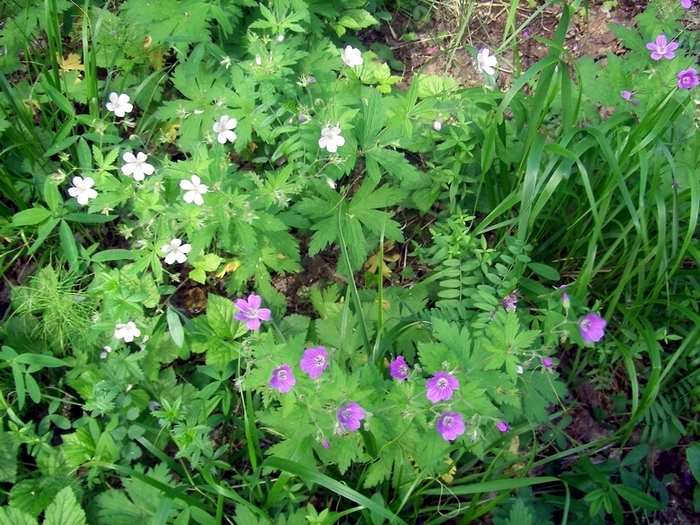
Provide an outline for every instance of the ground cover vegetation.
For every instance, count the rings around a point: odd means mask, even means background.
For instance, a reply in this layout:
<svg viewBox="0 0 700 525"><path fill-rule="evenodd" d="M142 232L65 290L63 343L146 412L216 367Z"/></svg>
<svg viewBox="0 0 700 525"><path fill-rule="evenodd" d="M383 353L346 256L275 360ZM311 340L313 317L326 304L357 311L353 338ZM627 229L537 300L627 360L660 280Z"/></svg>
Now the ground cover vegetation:
<svg viewBox="0 0 700 525"><path fill-rule="evenodd" d="M700 345L697 227L700 200L697 95L697 5L689 0L652 0L633 21L610 25L626 52L599 60L571 55L564 44L573 17L586 17L586 3L532 2L529 20L518 23L519 2L502 3L506 28L500 42L471 46L456 37L449 45L467 48L479 82L463 87L447 76L419 73L402 83L401 63L387 46L366 44L361 35L399 16L425 17L437 4L310 0L17 1L3 3L0 66L0 260L7 294L0 334L0 524L260 524L405 523L584 524L665 522L669 507L700 511L700 445L696 444ZM528 68L513 67L504 83L501 70L536 16L548 9L558 14L556 25L544 56ZM598 436L584 438L579 431L582 386L592 386L608 401L593 407ZM681 459L670 472L653 468L660 451Z"/></svg>

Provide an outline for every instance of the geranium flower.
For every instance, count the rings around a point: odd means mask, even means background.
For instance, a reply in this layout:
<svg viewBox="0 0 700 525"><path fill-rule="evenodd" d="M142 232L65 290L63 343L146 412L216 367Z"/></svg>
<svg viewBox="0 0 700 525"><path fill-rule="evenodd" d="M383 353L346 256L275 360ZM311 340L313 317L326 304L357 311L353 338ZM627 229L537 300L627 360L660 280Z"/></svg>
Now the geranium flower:
<svg viewBox="0 0 700 525"><path fill-rule="evenodd" d="M693 0L681 0L680 2L683 8L688 9L692 7Z"/></svg>
<svg viewBox="0 0 700 525"><path fill-rule="evenodd" d="M434 403L443 400L447 400L452 399L453 391L459 388L459 383L457 379L449 373L440 371L436 373L434 377L428 380L426 384L426 395L428 399Z"/></svg>
<svg viewBox="0 0 700 525"><path fill-rule="evenodd" d="M439 132L442 128L442 123L439 121L437 120L433 122L433 126L434 130Z"/></svg>
<svg viewBox="0 0 700 525"><path fill-rule="evenodd" d="M281 393L284 393L290 390L292 386L294 386L296 382L291 368L288 365L284 364L272 371L272 376L269 382L269 386L277 390Z"/></svg>
<svg viewBox="0 0 700 525"><path fill-rule="evenodd" d="M495 75L495 68L497 65L497 61L496 56L490 55L490 51L486 48L482 48L477 55L477 66L479 70L489 75Z"/></svg>
<svg viewBox="0 0 700 525"><path fill-rule="evenodd" d="M345 143L345 139L340 135L341 131L339 124L335 126L326 126L321 131L321 137L318 142L319 148L325 148L328 152L333 153L337 152L338 147L342 147Z"/></svg>
<svg viewBox="0 0 700 525"><path fill-rule="evenodd" d="M579 331L585 343L588 344L592 342L598 342L604 335L604 329L606 325L606 321L595 313L591 312L579 320Z"/></svg>
<svg viewBox="0 0 700 525"><path fill-rule="evenodd" d="M117 94L115 91L109 94L109 102L107 102L105 106L108 111L113 112L116 116L121 118L125 117L126 113L130 113L133 109L133 105L129 103L130 97L125 94Z"/></svg>
<svg viewBox="0 0 700 525"><path fill-rule="evenodd" d="M541 359L541 361L542 365L546 368L549 369L553 368L553 363L551 359L547 357L545 357Z"/></svg>
<svg viewBox="0 0 700 525"><path fill-rule="evenodd" d="M358 430L360 426L360 420L365 419L365 411L361 408L359 404L352 402L339 409L337 413L337 419L340 424L349 430L352 431Z"/></svg>
<svg viewBox="0 0 700 525"><path fill-rule="evenodd" d="M94 180L90 177L83 178L79 176L75 176L72 180L72 184L73 186L68 189L68 193L71 197L75 197L79 205L87 205L90 199L97 197L97 192L92 187L94 184Z"/></svg>
<svg viewBox="0 0 700 525"><path fill-rule="evenodd" d="M197 205L202 205L204 201L202 195L208 192L208 188L206 185L202 184L199 176L192 174L190 180L180 180L179 186L186 191L183 198L186 203L190 203L194 202Z"/></svg>
<svg viewBox="0 0 700 525"><path fill-rule="evenodd" d="M140 330L136 326L134 322L130 321L125 324L117 324L115 329L114 336L117 339L123 339L127 343L131 343L135 338L140 336L141 334Z"/></svg>
<svg viewBox="0 0 700 525"><path fill-rule="evenodd" d="M310 378L314 379L318 378L327 367L328 365L326 349L322 346L317 346L319 347L305 349L303 357L300 363L301 370L308 373Z"/></svg>
<svg viewBox="0 0 700 525"><path fill-rule="evenodd" d="M668 43L665 35L659 35L654 42L647 43L646 48L652 51L651 56L652 60L660 60L661 58L672 59L675 57L674 51L680 46L675 42Z"/></svg>
<svg viewBox="0 0 700 525"><path fill-rule="evenodd" d="M361 55L361 51L358 49L348 45L341 54L341 58L346 65L350 67L359 66L363 64L363 59Z"/></svg>
<svg viewBox="0 0 700 525"><path fill-rule="evenodd" d="M219 121L214 123L213 130L217 135L217 140L220 144L224 144L228 141L233 143L237 137L236 133L232 131L237 125L237 120L226 115L223 115Z"/></svg>
<svg viewBox="0 0 700 525"><path fill-rule="evenodd" d="M496 426L498 430L504 433L508 432L510 429L509 425L504 421L499 421Z"/></svg>
<svg viewBox="0 0 700 525"><path fill-rule="evenodd" d="M182 244L181 239L172 239L169 244L165 245L161 248L161 252L167 254L164 261L167 264L171 264L175 262L180 263L184 263L187 259L187 255L185 255L191 251L191 244Z"/></svg>
<svg viewBox="0 0 700 525"><path fill-rule="evenodd" d="M448 412L441 415L436 424L436 429L446 441L452 441L465 432L465 426L463 422L463 417L460 413Z"/></svg>
<svg viewBox="0 0 700 525"><path fill-rule="evenodd" d="M690 89L696 87L700 83L700 79L695 68L690 68L682 71L678 75L678 87L682 89Z"/></svg>
<svg viewBox="0 0 700 525"><path fill-rule="evenodd" d="M405 360L403 356L397 356L390 364L390 373L391 377L401 381L407 379L410 371L409 367Z"/></svg>
<svg viewBox="0 0 700 525"><path fill-rule="evenodd" d="M246 323L249 330L256 330L260 328L261 321L270 321L271 315L271 311L266 308L261 308L261 300L260 296L254 294L250 294L247 301L243 299L239 299L235 301L235 307L241 312L234 314L234 319Z"/></svg>
<svg viewBox="0 0 700 525"><path fill-rule="evenodd" d="M131 176L137 181L143 181L146 175L150 175L154 173L154 166L146 162L148 158L146 154L139 151L135 157L130 151L121 156L125 163L121 168L121 170L124 175Z"/></svg>

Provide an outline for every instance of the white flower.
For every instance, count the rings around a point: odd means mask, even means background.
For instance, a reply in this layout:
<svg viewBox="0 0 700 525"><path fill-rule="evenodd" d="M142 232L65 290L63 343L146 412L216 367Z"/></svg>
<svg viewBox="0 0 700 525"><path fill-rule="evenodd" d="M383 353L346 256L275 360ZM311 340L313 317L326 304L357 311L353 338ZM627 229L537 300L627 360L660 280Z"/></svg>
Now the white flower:
<svg viewBox="0 0 700 525"><path fill-rule="evenodd" d="M116 92L112 92L109 96L109 102L107 102L105 107L109 111L113 112L118 117L125 117L126 113L130 113L133 109L133 105L129 103L130 97L125 94L117 94Z"/></svg>
<svg viewBox="0 0 700 525"><path fill-rule="evenodd" d="M71 197L75 197L80 205L87 205L90 199L97 197L97 191L91 188L94 184L94 180L90 177L83 178L79 176L75 176L72 180L73 186L68 189L68 193Z"/></svg>
<svg viewBox="0 0 700 525"><path fill-rule="evenodd" d="M165 261L166 264L171 264L175 262L180 263L186 262L187 258L186 254L191 251L191 244L182 244L181 239L172 239L169 244L165 245L161 248L161 251L166 254Z"/></svg>
<svg viewBox="0 0 700 525"><path fill-rule="evenodd" d="M326 126L321 131L321 137L318 142L319 147L327 149L328 152L335 153L338 147L342 147L345 143L345 139L340 135L341 131L340 127L338 125L334 126Z"/></svg>
<svg viewBox="0 0 700 525"><path fill-rule="evenodd" d="M111 352L112 350L110 346L104 346L103 348L103 352L100 353L100 359L106 359ZM125 325L120 325L123 326L127 326ZM116 330L115 333L116 335Z"/></svg>
<svg viewBox="0 0 700 525"><path fill-rule="evenodd" d="M433 128L437 131L439 132L440 131L442 127L442 123L441 122L436 120L436 121L433 122Z"/></svg>
<svg viewBox="0 0 700 525"><path fill-rule="evenodd" d="M231 131L237 127L237 120L224 115L220 119L219 121L214 123L213 130L217 135L217 141L221 144L225 144L227 141L232 142L237 138L236 132Z"/></svg>
<svg viewBox="0 0 700 525"><path fill-rule="evenodd" d="M345 49L341 54L341 58L346 65L350 67L359 66L363 64L363 59L361 55L361 51L358 49L348 45Z"/></svg>
<svg viewBox="0 0 700 525"><path fill-rule="evenodd" d="M116 329L114 333L114 337L118 339L123 339L127 343L133 342L135 338L140 336L141 334L140 330L136 327L135 323L131 321L125 324L117 324Z"/></svg>
<svg viewBox="0 0 700 525"><path fill-rule="evenodd" d="M154 173L154 167L146 161L148 157L144 152L138 152L136 156L129 152L127 152L122 157L125 163L122 167L121 170L123 174L128 176L133 175L133 178L137 181L143 181L146 175L150 175Z"/></svg>
<svg viewBox="0 0 700 525"><path fill-rule="evenodd" d="M494 55L489 56L490 52L487 48L482 48L477 55L477 65L479 70L489 75L495 75L495 68L497 64L497 59Z"/></svg>
<svg viewBox="0 0 700 525"><path fill-rule="evenodd" d="M186 203L191 203L193 202L197 205L202 205L204 201L202 197L203 194L207 193L208 189L206 185L202 184L199 176L193 174L191 177L191 181L185 180L180 180L180 187L186 191L183 198Z"/></svg>
<svg viewBox="0 0 700 525"><path fill-rule="evenodd" d="M523 374L524 371L522 366L520 365L516 365L516 370L517 374Z"/></svg>
<svg viewBox="0 0 700 525"><path fill-rule="evenodd" d="M285 38L283 34L281 34L277 36L277 41L279 42L283 42Z"/></svg>

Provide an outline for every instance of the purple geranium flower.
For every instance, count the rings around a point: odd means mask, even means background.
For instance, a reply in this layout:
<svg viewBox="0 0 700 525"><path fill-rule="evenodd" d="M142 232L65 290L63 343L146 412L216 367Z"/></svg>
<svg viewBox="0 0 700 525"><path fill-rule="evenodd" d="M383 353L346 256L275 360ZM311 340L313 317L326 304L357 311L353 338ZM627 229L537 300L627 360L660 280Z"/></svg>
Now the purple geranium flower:
<svg viewBox="0 0 700 525"><path fill-rule="evenodd" d="M682 71L678 75L678 87L681 89L690 89L696 87L700 83L700 79L695 68L690 68Z"/></svg>
<svg viewBox="0 0 700 525"><path fill-rule="evenodd" d="M550 369L553 367L553 363L551 359L547 357L543 357L545 358L542 358L541 362L544 367Z"/></svg>
<svg viewBox="0 0 700 525"><path fill-rule="evenodd" d="M516 291L509 293L505 298L502 299L501 303L505 310L508 312L516 311L517 307L516 305L518 300Z"/></svg>
<svg viewBox="0 0 700 525"><path fill-rule="evenodd" d="M360 420L364 419L365 415L365 411L356 403L352 402L339 409L337 413L337 419L339 423L350 431L354 431L360 429Z"/></svg>
<svg viewBox="0 0 700 525"><path fill-rule="evenodd" d="M328 365L326 349L322 346L317 346L319 347L305 349L303 358L300 363L300 366L303 371L309 374L312 379L318 378L327 367Z"/></svg>
<svg viewBox="0 0 700 525"><path fill-rule="evenodd" d="M410 369L403 356L397 356L390 364L390 375L394 378L400 380L406 380L409 374Z"/></svg>
<svg viewBox="0 0 700 525"><path fill-rule="evenodd" d="M652 60L660 60L661 58L672 59L676 56L673 52L679 47L677 43L674 42L668 43L665 35L659 35L654 42L647 43L646 48L652 51L651 56Z"/></svg>
<svg viewBox="0 0 700 525"><path fill-rule="evenodd" d="M266 308L261 308L261 300L260 296L254 294L250 294L247 301L243 299L239 299L235 301L235 307L241 312L234 314L234 319L246 323L249 330L258 330L262 321L269 321L271 316L271 311Z"/></svg>
<svg viewBox="0 0 700 525"><path fill-rule="evenodd" d="M680 2L683 8L687 9L691 8L693 1L694 0L681 0Z"/></svg>
<svg viewBox="0 0 700 525"><path fill-rule="evenodd" d="M579 320L579 327L580 333L585 343L598 342L604 335L604 329L606 325L606 321L595 313L591 312Z"/></svg>
<svg viewBox="0 0 700 525"><path fill-rule="evenodd" d="M454 390L459 388L458 380L450 374L446 372L437 372L434 377L428 380L426 384L427 391L426 395L429 400L433 402L437 402L443 400L447 400L451 399Z"/></svg>
<svg viewBox="0 0 700 525"><path fill-rule="evenodd" d="M269 382L270 387L275 389L282 393L289 391L291 387L295 385L296 381L291 369L288 365L284 364L272 371L272 376Z"/></svg>
<svg viewBox="0 0 700 525"><path fill-rule="evenodd" d="M509 431L510 429L509 425L504 421L499 421L496 426L499 431L505 433Z"/></svg>
<svg viewBox="0 0 700 525"><path fill-rule="evenodd" d="M463 417L460 413L448 412L443 414L442 414L436 424L436 428L445 440L452 441L465 432L465 426L463 422Z"/></svg>

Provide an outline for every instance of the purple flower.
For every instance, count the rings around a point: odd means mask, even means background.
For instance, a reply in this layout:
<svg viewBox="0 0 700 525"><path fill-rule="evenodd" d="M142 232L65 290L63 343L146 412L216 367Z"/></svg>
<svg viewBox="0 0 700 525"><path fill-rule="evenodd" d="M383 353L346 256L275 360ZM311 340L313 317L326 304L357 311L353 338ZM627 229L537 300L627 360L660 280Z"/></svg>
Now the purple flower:
<svg viewBox="0 0 700 525"><path fill-rule="evenodd" d="M561 300L563 308L568 311L568 310L570 307L570 299L568 295L569 294L563 293L565 294L562 294Z"/></svg>
<svg viewBox="0 0 700 525"><path fill-rule="evenodd" d="M630 91L624 90L620 92L620 96L625 100L629 101L630 100L632 96L632 92Z"/></svg>
<svg viewBox="0 0 700 525"><path fill-rule="evenodd" d="M545 357L543 358L542 358L541 362L544 367L550 369L553 367L553 363L550 358L546 357Z"/></svg>
<svg viewBox="0 0 700 525"><path fill-rule="evenodd" d="M463 417L460 413L448 412L443 414L442 414L436 424L436 429L446 441L452 441L465 432L465 426L463 422Z"/></svg>
<svg viewBox="0 0 700 525"><path fill-rule="evenodd" d="M247 301L243 299L239 299L235 301L235 307L241 312L234 314L234 319L246 323L249 330L257 330L260 326L260 321L269 321L271 316L271 311L266 308L260 308L261 304L261 300L260 296L254 294L250 294Z"/></svg>
<svg viewBox="0 0 700 525"><path fill-rule="evenodd" d="M518 300L516 292L512 292L508 295L503 299L502 299L501 303L505 310L508 312L516 311L516 304Z"/></svg>
<svg viewBox="0 0 700 525"><path fill-rule="evenodd" d="M690 89L695 87L700 83L700 79L695 68L690 68L682 71L678 75L678 87L681 89Z"/></svg>
<svg viewBox="0 0 700 525"><path fill-rule="evenodd" d="M509 425L504 421L499 421L496 426L499 431L505 433L509 431L510 429Z"/></svg>
<svg viewBox="0 0 700 525"><path fill-rule="evenodd" d="M434 403L443 400L447 400L452 399L453 391L459 388L458 380L450 374L446 372L437 372L434 377L428 380L426 384L427 391L426 394L427 398Z"/></svg>
<svg viewBox="0 0 700 525"><path fill-rule="evenodd" d="M406 380L409 374L410 369L403 356L397 356L390 364L390 376L398 380Z"/></svg>
<svg viewBox="0 0 700 525"><path fill-rule="evenodd" d="M647 43L646 48L652 51L651 56L652 60L660 60L661 58L672 59L676 56L673 52L679 47L676 42L667 43L667 39L665 35L659 35L654 42Z"/></svg>
<svg viewBox="0 0 700 525"><path fill-rule="evenodd" d="M272 376L269 382L270 387L275 389L282 393L289 391L291 387L295 385L296 381L291 369L288 365L284 364L272 371Z"/></svg>
<svg viewBox="0 0 700 525"><path fill-rule="evenodd" d="M322 440L322 445L324 449L328 449L330 447L330 443L329 442L324 440L323 442Z"/></svg>
<svg viewBox="0 0 700 525"><path fill-rule="evenodd" d="M314 379L318 378L327 367L328 365L326 349L322 346L317 346L319 347L305 349L303 358L300 363L300 366L303 371L309 374L310 378Z"/></svg>
<svg viewBox="0 0 700 525"><path fill-rule="evenodd" d="M681 0L680 2L683 8L687 9L691 8L693 1L694 0Z"/></svg>
<svg viewBox="0 0 700 525"><path fill-rule="evenodd" d="M595 313L591 312L578 321L580 333L585 343L598 342L604 335L604 329L606 325L606 321Z"/></svg>
<svg viewBox="0 0 700 525"><path fill-rule="evenodd" d="M337 419L340 424L349 430L352 431L358 430L360 426L360 420L365 419L365 411L356 403L352 402L339 409L337 413Z"/></svg>

